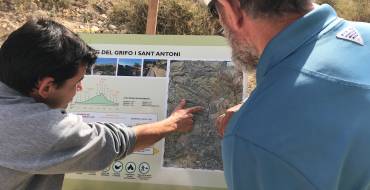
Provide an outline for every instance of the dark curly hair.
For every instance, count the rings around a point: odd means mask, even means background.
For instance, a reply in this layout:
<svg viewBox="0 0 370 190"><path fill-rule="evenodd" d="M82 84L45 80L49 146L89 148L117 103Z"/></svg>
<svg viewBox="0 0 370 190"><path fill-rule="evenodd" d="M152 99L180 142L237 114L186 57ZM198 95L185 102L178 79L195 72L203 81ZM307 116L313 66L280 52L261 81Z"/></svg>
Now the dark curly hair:
<svg viewBox="0 0 370 190"><path fill-rule="evenodd" d="M22 26L11 34L1 47L0 54L0 81L4 83L8 86L18 91L24 95L29 96L32 91L36 86L38 81L46 77L50 77L54 78L54 83L59 87L63 85L65 81L73 77L77 74L78 70L81 65L85 65L89 67L95 63L97 57L94 49L89 46L74 33L62 25L52 20L46 19L33 19L28 21Z"/></svg>

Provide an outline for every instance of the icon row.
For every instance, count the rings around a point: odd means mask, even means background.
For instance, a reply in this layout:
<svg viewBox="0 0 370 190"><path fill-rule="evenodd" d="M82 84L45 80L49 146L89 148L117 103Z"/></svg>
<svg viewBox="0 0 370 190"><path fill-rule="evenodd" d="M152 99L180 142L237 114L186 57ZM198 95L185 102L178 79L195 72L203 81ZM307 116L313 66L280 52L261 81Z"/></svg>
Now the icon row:
<svg viewBox="0 0 370 190"><path fill-rule="evenodd" d="M127 162L124 167L123 163L121 161L117 161L113 163L111 167L108 167L102 171L107 172L109 172L112 167L113 172L120 173L125 167L125 171L130 174L134 173L137 169L140 174L145 174L149 173L150 169L150 165L146 162L143 162L138 165L138 168L137 165L133 162Z"/></svg>

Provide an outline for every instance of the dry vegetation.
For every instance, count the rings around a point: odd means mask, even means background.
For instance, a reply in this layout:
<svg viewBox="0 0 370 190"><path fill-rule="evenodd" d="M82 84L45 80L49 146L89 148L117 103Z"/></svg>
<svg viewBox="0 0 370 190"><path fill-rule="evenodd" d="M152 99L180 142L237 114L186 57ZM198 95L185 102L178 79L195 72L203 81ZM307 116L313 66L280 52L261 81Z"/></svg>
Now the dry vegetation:
<svg viewBox="0 0 370 190"><path fill-rule="evenodd" d="M31 17L50 17L66 25L73 30L77 32L108 33L135 33L140 34L145 33L147 7L147 0L53 0L0 0L0 41L4 40L9 33L18 27ZM216 19L211 19L206 7L201 5L197 0L161 0L158 18L158 34L177 34L210 35L215 33L220 27Z"/></svg>
<svg viewBox="0 0 370 190"><path fill-rule="evenodd" d="M339 15L344 18L351 20L359 21L370 22L370 0L317 0L317 2L322 3L327 3L333 5L336 9Z"/></svg>
<svg viewBox="0 0 370 190"><path fill-rule="evenodd" d="M218 23L215 19L211 19L206 7L200 5L199 1L189 0L161 0L158 18L158 26L157 28L158 34L179 34L207 35L214 34L219 27ZM132 33L145 33L145 29L147 8L147 0L125 0L115 6L110 18L112 22L117 25L126 25L129 32Z"/></svg>
<svg viewBox="0 0 370 190"><path fill-rule="evenodd" d="M29 18L33 16L40 17L51 17L63 23L77 32L122 33L145 33L147 7L147 0L49 0L0 0L0 35L3 39L9 33L23 23ZM207 35L215 34L218 30L220 26L216 20L211 19L206 7L200 5L197 0L161 0L158 19L158 34L178 34ZM370 22L370 0L317 0L318 3L328 3L334 6L337 10L340 16L352 20Z"/></svg>

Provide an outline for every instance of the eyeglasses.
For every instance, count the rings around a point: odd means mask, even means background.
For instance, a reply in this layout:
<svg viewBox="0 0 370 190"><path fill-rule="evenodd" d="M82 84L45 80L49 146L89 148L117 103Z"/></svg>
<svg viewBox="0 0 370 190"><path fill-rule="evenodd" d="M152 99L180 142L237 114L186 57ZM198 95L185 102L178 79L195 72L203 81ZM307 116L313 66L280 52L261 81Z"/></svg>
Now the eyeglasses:
<svg viewBox="0 0 370 190"><path fill-rule="evenodd" d="M209 11L214 18L219 18L219 16L216 6L216 1L218 0L211 0L208 5L208 7Z"/></svg>
<svg viewBox="0 0 370 190"><path fill-rule="evenodd" d="M209 12L211 13L212 17L216 18L217 20L219 17L219 16L216 5L217 0L211 0L208 5ZM223 28L222 27L216 31L215 34L221 36L225 36L224 33L225 32Z"/></svg>

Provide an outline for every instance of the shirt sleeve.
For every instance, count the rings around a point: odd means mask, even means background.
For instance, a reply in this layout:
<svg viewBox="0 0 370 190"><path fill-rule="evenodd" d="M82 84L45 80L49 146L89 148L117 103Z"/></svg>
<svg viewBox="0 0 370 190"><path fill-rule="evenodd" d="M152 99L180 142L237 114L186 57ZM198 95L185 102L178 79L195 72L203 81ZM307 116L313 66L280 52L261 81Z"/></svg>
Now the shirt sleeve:
<svg viewBox="0 0 370 190"><path fill-rule="evenodd" d="M123 158L133 151L136 140L136 136L134 130L122 124L104 123L96 123L88 124L82 121L82 117L73 114L69 114L60 121L53 125L45 132L39 133L38 144L32 147L35 153L29 153L24 155L21 164L16 165L14 169L34 174L61 174L82 171L96 171L104 169L108 166L115 160Z"/></svg>
<svg viewBox="0 0 370 190"><path fill-rule="evenodd" d="M312 190L317 189L312 182L309 181L305 176L301 174L299 170L282 159L270 152L244 139L239 138L235 136L226 136L223 141L223 156L225 176L229 190L245 190L249 189L258 190L294 189L307 190Z"/></svg>

